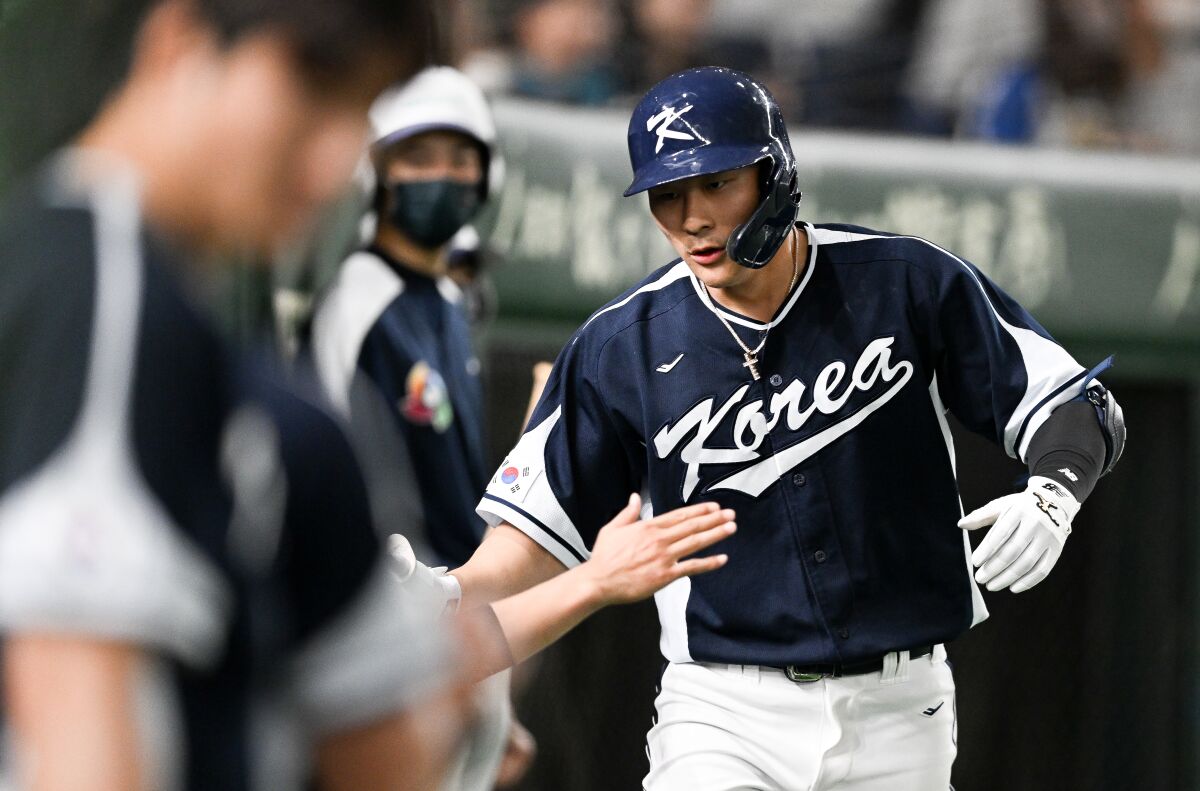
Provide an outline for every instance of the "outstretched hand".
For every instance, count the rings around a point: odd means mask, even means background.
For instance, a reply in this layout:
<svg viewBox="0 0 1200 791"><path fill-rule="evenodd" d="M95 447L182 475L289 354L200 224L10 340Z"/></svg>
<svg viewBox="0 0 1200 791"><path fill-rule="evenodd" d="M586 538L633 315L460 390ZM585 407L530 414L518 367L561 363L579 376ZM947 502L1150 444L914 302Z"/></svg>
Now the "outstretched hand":
<svg viewBox="0 0 1200 791"><path fill-rule="evenodd" d="M736 529L733 510L723 510L713 502L681 508L647 520L638 519L642 501L635 493L620 512L598 532L589 560L518 594L496 601L491 608L509 650L503 660L486 669L492 673L509 664L522 661L556 640L589 615L605 606L643 600L679 578L708 572L724 566L728 557L723 554L701 557L690 557L730 536Z"/></svg>
<svg viewBox="0 0 1200 791"><path fill-rule="evenodd" d="M991 592L1007 588L1017 594L1036 585L1046 577L1061 555L1066 540L1071 531L1071 523L1080 508L1079 502L1057 483L1044 477L1035 476L1030 478L1026 491L996 499L960 519L958 526L968 531L990 526L987 534L972 554L971 561L978 569L974 578Z"/></svg>
<svg viewBox="0 0 1200 791"><path fill-rule="evenodd" d="M679 578L713 571L725 565L729 557L723 554L700 557L688 557L732 535L736 530L734 510L722 509L715 503L703 503L677 509L643 521L638 518L641 507L640 497L634 493L627 504L599 533L593 547L591 557L583 566L598 589L600 597L605 605L634 602L646 598Z"/></svg>

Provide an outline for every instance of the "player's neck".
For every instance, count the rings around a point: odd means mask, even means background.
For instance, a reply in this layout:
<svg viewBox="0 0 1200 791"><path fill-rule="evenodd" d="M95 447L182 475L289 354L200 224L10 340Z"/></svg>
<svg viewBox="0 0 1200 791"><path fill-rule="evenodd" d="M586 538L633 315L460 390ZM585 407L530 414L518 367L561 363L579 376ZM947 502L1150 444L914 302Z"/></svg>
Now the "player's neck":
<svg viewBox="0 0 1200 791"><path fill-rule="evenodd" d="M807 234L797 227L765 267L751 273L741 281L722 288L709 288L710 296L722 306L754 320L766 323L772 319L788 297L790 284L802 278L807 262Z"/></svg>
<svg viewBox="0 0 1200 791"><path fill-rule="evenodd" d="M404 234L388 223L379 222L373 243L390 257L417 272L433 278L440 277L446 273L446 263L441 249L430 250L416 244Z"/></svg>
<svg viewBox="0 0 1200 791"><path fill-rule="evenodd" d="M131 168L137 174L140 209L143 219L159 233L193 248L203 250L212 241L205 229L211 215L203 201L196 196L196 186L188 177L188 169L179 152L156 128L152 114L142 110L149 102L127 86L115 96L73 142L75 147L92 155L92 162ZM83 176L103 178L102 171Z"/></svg>

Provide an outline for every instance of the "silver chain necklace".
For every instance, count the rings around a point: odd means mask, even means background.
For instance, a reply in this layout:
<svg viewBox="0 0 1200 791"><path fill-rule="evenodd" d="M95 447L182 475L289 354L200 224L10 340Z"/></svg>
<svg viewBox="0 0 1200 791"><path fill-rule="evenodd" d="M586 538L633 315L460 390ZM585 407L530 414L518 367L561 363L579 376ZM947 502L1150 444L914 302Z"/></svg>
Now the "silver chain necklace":
<svg viewBox="0 0 1200 791"><path fill-rule="evenodd" d="M758 360L757 356L764 346L770 331L770 326L765 330L759 343L754 349L750 349L742 340L726 318L722 314L719 308L714 304L714 313L729 332L743 352L744 361L742 366L748 368L755 382L760 379L760 374L757 368ZM793 267L793 274L786 293L785 300L790 296L798 278L798 248L794 229L791 235ZM711 301L715 302L708 291L707 286L704 286L706 293Z"/></svg>

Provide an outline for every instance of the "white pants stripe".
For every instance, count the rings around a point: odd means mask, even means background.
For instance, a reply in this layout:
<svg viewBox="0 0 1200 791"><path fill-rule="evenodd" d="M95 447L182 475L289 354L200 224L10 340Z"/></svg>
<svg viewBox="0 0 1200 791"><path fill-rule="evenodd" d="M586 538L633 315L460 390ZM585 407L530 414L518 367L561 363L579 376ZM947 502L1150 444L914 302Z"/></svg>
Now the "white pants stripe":
<svg viewBox="0 0 1200 791"><path fill-rule="evenodd" d="M883 672L803 683L791 682L781 670L748 666L674 662L667 667L656 703L657 721L648 736L650 771L644 782L646 791L940 791L949 788L951 767L956 754L954 683L941 646L932 655L909 660L907 652L889 654Z"/></svg>

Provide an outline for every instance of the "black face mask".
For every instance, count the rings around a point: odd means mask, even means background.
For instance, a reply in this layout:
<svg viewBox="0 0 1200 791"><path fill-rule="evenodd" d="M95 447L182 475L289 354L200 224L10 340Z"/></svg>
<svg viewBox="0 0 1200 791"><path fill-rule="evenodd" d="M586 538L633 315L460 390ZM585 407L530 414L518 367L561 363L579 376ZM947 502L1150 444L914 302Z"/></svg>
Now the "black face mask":
<svg viewBox="0 0 1200 791"><path fill-rule="evenodd" d="M389 185L387 189L391 199L389 217L393 224L420 245L428 249L436 249L448 241L474 216L480 205L479 185L450 180L400 182Z"/></svg>

